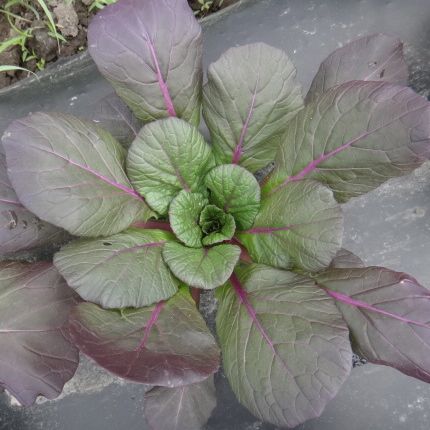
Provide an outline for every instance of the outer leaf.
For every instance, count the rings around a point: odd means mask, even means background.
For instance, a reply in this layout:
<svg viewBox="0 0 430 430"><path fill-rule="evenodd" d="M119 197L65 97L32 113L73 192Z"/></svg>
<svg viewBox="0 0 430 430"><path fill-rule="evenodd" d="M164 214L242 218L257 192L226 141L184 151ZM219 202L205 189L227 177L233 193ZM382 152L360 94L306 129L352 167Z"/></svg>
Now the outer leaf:
<svg viewBox="0 0 430 430"><path fill-rule="evenodd" d="M66 245L55 255L54 262L57 268L67 281L69 285L85 300L99 304L105 308L144 307L168 298L175 294L179 283L172 275L162 259L161 251L164 243L175 238L172 234L159 230L128 229L124 232L102 239L79 240Z"/></svg>
<svg viewBox="0 0 430 430"><path fill-rule="evenodd" d="M71 334L78 347L101 366L119 376L137 382L168 387L176 387L202 381L217 370L219 365L219 351L214 339L197 309L188 291L184 288L166 302L161 302L154 306L137 309L104 310L94 304L82 303L75 308L71 316Z"/></svg>
<svg viewBox="0 0 430 430"><path fill-rule="evenodd" d="M144 414L147 420L153 430L201 430L211 416L212 412L216 405L216 395L213 375L199 383L176 388L172 388L156 387L145 394Z"/></svg>
<svg viewBox="0 0 430 430"><path fill-rule="evenodd" d="M68 338L68 318L71 308L75 303L74 294L51 264L43 262L31 264L10 262L12 263L0 263L0 385L6 388L24 405L32 405L38 395L42 395L50 399L57 397L61 392L64 384L71 379L77 368L79 356L77 348L71 344Z"/></svg>
<svg viewBox="0 0 430 430"><path fill-rule="evenodd" d="M140 196L132 189L123 169L124 159L124 150L112 136L93 124L82 121L72 116L54 113L37 113L20 120L14 121L3 136L10 179L20 201L30 210L42 219L67 230L73 234L83 236L96 236L113 234L125 229L140 215L148 217L150 212Z"/></svg>
<svg viewBox="0 0 430 430"><path fill-rule="evenodd" d="M354 81L338 86L328 91L301 111L290 123L276 158L276 165L271 179L264 189L267 191L280 184L285 184L305 178L313 178L326 184L332 188L338 201L345 202L350 198L367 192L375 188L390 178L408 173L420 165L430 154L430 103L424 98L414 93L411 89L381 82L364 82Z"/></svg>
<svg viewBox="0 0 430 430"><path fill-rule="evenodd" d="M193 287L205 289L213 289L225 283L232 273L239 259L241 251L238 246L227 244L218 245L210 248L202 248L198 249L188 248L175 242L171 242L164 245L163 252L163 258L175 276L184 282Z"/></svg>
<svg viewBox="0 0 430 430"><path fill-rule="evenodd" d="M234 217L238 228L246 229L251 227L258 212L260 204L260 187L256 179L252 174L242 167L229 164L231 165L221 165L211 170L206 177L205 184L211 192L211 202L215 204Z"/></svg>
<svg viewBox="0 0 430 430"><path fill-rule="evenodd" d="M379 267L349 269L330 269L317 276L317 281L320 286L326 289L329 295L335 298L345 320L350 328L357 351L360 355L372 362L391 366L410 376L430 382L430 291L422 286L413 278L406 274Z"/></svg>
<svg viewBox="0 0 430 430"><path fill-rule="evenodd" d="M169 208L169 216L170 226L178 239L188 246L198 248L202 246L201 240L203 235L202 229L199 225L199 217L202 210L208 203L208 201L204 195L199 193L190 193L184 190L183 190L172 201Z"/></svg>
<svg viewBox="0 0 430 430"><path fill-rule="evenodd" d="M201 243L206 246L232 239L236 229L235 219L230 214L226 214L223 210L214 205L207 205L201 213L199 222L202 229L206 234Z"/></svg>
<svg viewBox="0 0 430 430"><path fill-rule="evenodd" d="M88 31L89 51L100 71L113 85L117 93L130 107L138 118L147 121L173 116L177 116L198 126L199 122L202 78L202 43L201 28L185 0L124 0L105 8L92 20Z"/></svg>
<svg viewBox="0 0 430 430"><path fill-rule="evenodd" d="M252 228L239 233L238 237L246 247L254 261L282 268L288 268L296 266L311 272L317 271L328 266L342 244L343 219L340 207L334 199L331 191L319 183L312 181L292 182L281 188L262 201L260 211Z"/></svg>
<svg viewBox="0 0 430 430"><path fill-rule="evenodd" d="M239 401L259 418L279 426L293 427L309 419L320 415L328 401L334 397L350 372L352 356L347 327L331 298L322 294L311 280L298 275L264 266L252 265L239 279L233 275L230 285L223 287L216 323L222 350L224 370Z"/></svg>
<svg viewBox="0 0 430 430"><path fill-rule="evenodd" d="M92 115L92 120L104 129L108 131L114 137L126 148L128 148L144 124L136 118L126 104L115 94L112 94L102 99Z"/></svg>
<svg viewBox="0 0 430 430"><path fill-rule="evenodd" d="M372 34L353 41L336 50L332 53L322 62L318 71L312 83L305 100L307 104L315 100L326 91L334 86L355 80L372 81L384 81L406 86L408 82L408 68L403 55L403 44L399 39L383 34Z"/></svg>
<svg viewBox="0 0 430 430"><path fill-rule="evenodd" d="M146 125L138 134L129 151L127 161L127 172L134 186L146 199L153 209L162 214L166 214L171 200L182 190L195 192L201 190L204 177L207 171L212 167L213 159L210 147L196 128L182 120L171 118Z"/></svg>
<svg viewBox="0 0 430 430"><path fill-rule="evenodd" d="M6 162L4 154L0 147L0 253L3 255L25 250L55 242L64 240L67 236L65 232L50 224L43 222L25 208L19 201L7 175L6 166Z"/></svg>
<svg viewBox="0 0 430 430"><path fill-rule="evenodd" d="M364 262L357 256L351 252L343 248L341 248L331 262L329 267L334 269L353 268L361 268L365 267Z"/></svg>
<svg viewBox="0 0 430 430"><path fill-rule="evenodd" d="M219 163L230 163L239 164L254 172L264 167L274 159L279 137L284 131L288 120L292 118L303 105L301 88L295 81L296 70L284 52L262 43L258 43L230 49L222 55L218 61L210 65L208 72L208 83L204 86L203 114L210 131L215 154Z"/></svg>

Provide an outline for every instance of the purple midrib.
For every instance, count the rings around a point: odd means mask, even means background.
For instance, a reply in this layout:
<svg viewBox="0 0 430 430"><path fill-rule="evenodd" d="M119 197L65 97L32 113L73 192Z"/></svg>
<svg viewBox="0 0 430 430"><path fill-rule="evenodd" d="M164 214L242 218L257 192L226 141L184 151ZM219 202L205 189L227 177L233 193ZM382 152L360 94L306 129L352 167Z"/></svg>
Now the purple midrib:
<svg viewBox="0 0 430 430"><path fill-rule="evenodd" d="M233 273L230 278L230 281L240 301L245 307L249 316L255 325L262 336L264 340L269 347L273 353L279 360L287 372L291 373L284 360L279 355L274 346L273 342L263 326L259 320L255 310L249 300L247 293L243 288L240 282L235 273Z"/></svg>
<svg viewBox="0 0 430 430"><path fill-rule="evenodd" d="M0 203L3 203L13 205L19 206L23 207L23 206L20 202L12 200L4 199L5 198L0 198Z"/></svg>
<svg viewBox="0 0 430 430"><path fill-rule="evenodd" d="M164 101L169 116L175 117L177 116L170 94L167 84L164 80L161 71L157 56L155 50L154 45L148 35L147 40L147 45L150 51L151 55L156 71L157 78L159 85Z"/></svg>
<svg viewBox="0 0 430 430"><path fill-rule="evenodd" d="M108 178L105 176L86 166L82 165L59 154L55 152L42 148L38 147L37 149L44 152L48 153L62 159L70 164L75 166L95 176L99 179L108 184L120 190L133 197L142 201L144 200L136 191L126 186Z"/></svg>
<svg viewBox="0 0 430 430"><path fill-rule="evenodd" d="M430 325L406 318L378 308L365 302L358 300L346 295L329 289L324 287L320 286L328 295L336 300L354 307L362 308L371 311L397 320L409 324L411 324L430 329Z"/></svg>
<svg viewBox="0 0 430 430"><path fill-rule="evenodd" d="M255 87L251 101L250 106L247 117L243 125L239 139L232 156L232 164L238 164L243 153L243 146L247 131L248 131L249 124L252 117L255 104L256 96L257 91Z"/></svg>
<svg viewBox="0 0 430 430"><path fill-rule="evenodd" d="M149 337L153 326L154 326L157 321L161 311L164 306L165 302L163 301L159 301L161 302L157 303L151 314L150 318L145 328L142 340L138 346L137 351L139 351L144 348Z"/></svg>

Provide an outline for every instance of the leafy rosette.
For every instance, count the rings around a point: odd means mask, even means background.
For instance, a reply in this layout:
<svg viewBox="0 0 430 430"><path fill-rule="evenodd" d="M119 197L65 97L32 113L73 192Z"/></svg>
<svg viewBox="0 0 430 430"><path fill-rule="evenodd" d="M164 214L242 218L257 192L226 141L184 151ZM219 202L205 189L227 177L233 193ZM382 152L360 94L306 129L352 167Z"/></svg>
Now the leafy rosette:
<svg viewBox="0 0 430 430"><path fill-rule="evenodd" d="M2 213L6 220L1 231L1 252L8 255L71 235L75 236L54 255L54 264L5 263L0 268L0 337L7 339L0 351L0 382L24 403L31 404L37 395L56 396L77 367L77 348L104 368L126 379L157 386L148 394L145 411L153 428L198 429L204 425L215 405L213 374L218 370L221 349L224 370L238 399L260 419L282 427L293 427L321 414L327 403L335 396L351 370L352 347L371 362L388 365L417 378L430 381L430 293L411 276L380 267L365 267L359 259L342 249L343 223L341 203L374 189L391 178L407 174L427 160L430 153L430 103L405 86L407 70L399 40L383 35L366 36L337 50L324 61L304 99L293 64L283 51L258 43L230 49L209 67L205 86L202 82L202 32L185 0L121 0L97 14L89 29L89 49L101 73L111 82L117 94L103 100L90 121L59 113L36 113L12 123L2 138L6 162L0 163ZM196 291L215 289L219 303L216 325L220 349L195 304ZM210 144L197 129L201 110L210 133ZM274 161L274 168L260 183L261 171ZM16 363L12 373L7 361ZM42 312L44 302L51 311Z"/></svg>

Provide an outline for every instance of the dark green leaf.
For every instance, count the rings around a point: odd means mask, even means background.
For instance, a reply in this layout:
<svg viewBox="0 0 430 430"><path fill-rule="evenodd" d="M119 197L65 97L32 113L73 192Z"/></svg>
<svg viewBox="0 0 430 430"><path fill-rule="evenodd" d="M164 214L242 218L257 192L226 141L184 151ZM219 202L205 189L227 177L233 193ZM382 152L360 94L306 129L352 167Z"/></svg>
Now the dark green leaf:
<svg viewBox="0 0 430 430"><path fill-rule="evenodd" d="M343 220L341 209L334 199L332 192L324 186L314 181L291 182L262 200L260 211L252 228L239 233L238 237L246 247L254 261L282 268L289 268L295 265L312 273L328 266L340 248L342 242Z"/></svg>
<svg viewBox="0 0 430 430"><path fill-rule="evenodd" d="M99 304L105 308L144 307L169 298L177 292L178 281L173 277L162 259L161 251L164 244L170 240L174 240L174 236L170 233L158 230L129 229L121 233L101 239L79 240L66 245L55 255L54 262L57 268L67 281L69 286L73 288L84 300Z"/></svg>

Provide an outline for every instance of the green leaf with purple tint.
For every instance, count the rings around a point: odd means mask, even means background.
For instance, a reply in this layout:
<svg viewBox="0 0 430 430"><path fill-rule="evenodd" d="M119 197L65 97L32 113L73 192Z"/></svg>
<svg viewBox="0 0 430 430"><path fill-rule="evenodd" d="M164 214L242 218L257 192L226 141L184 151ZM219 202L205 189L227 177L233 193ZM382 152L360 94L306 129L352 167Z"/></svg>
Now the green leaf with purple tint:
<svg viewBox="0 0 430 430"><path fill-rule="evenodd" d="M200 116L202 73L202 41L201 28L185 0L122 0L117 3L107 7L97 14L91 22L88 31L88 42L89 52L103 76L110 81L117 93L129 106L137 117L146 122L170 116L177 116L198 125Z"/></svg>
<svg viewBox="0 0 430 430"><path fill-rule="evenodd" d="M378 33L357 39L332 52L321 64L317 73L306 96L306 105L316 99L329 89L337 85L356 80L367 81L383 81L403 85L407 85L408 81L408 68L403 53L403 43L397 38L384 34Z"/></svg>
<svg viewBox="0 0 430 430"><path fill-rule="evenodd" d="M127 172L135 188L143 195L150 206L160 214L166 214L170 203L177 194L182 190L190 192L201 192L205 175L213 166L213 155L210 147L196 128L184 121L175 118L171 118L151 123L142 128L130 148L127 159Z"/></svg>
<svg viewBox="0 0 430 430"><path fill-rule="evenodd" d="M409 173L423 163L430 155L430 103L411 89L382 82L353 81L330 89L303 109L289 124L276 158L275 169L264 189L266 195L279 187L304 178L313 178L327 185L333 190L338 201L342 202L372 190L391 178Z"/></svg>
<svg viewBox="0 0 430 430"><path fill-rule="evenodd" d="M300 85L295 82L296 69L284 52L262 43L257 43L229 49L214 63L208 67L208 81L204 88L203 97L203 114L211 134L211 139L218 164L238 163L253 173L264 167L274 159L280 136L285 130L287 121L292 118L304 105Z"/></svg>
<svg viewBox="0 0 430 430"><path fill-rule="evenodd" d="M368 268L336 269L329 269L315 277L318 283L336 302L351 332L355 349L361 356L374 363L387 365L395 368L408 375L430 383L430 291L421 285L413 278L407 274L379 267L366 267Z"/></svg>
<svg viewBox="0 0 430 430"><path fill-rule="evenodd" d="M60 394L65 383L72 378L78 365L79 356L77 348L71 344L68 334L68 318L70 310L76 302L76 296L53 266L49 263L41 262L30 264L26 263L4 262L0 264L0 386L5 388L24 405L30 406L40 394L51 400Z"/></svg>
<svg viewBox="0 0 430 430"><path fill-rule="evenodd" d="M163 256L164 260L175 276L188 285L193 287L205 289L213 289L225 283L232 273L239 259L241 251L239 246L228 244L217 245L209 248L189 248L173 241L164 245L163 252Z"/></svg>
<svg viewBox="0 0 430 430"><path fill-rule="evenodd" d="M201 382L185 386L174 388L156 387L145 394L144 409L144 414L152 430L201 430L209 419L216 404L216 394L213 375L208 378Z"/></svg>
<svg viewBox="0 0 430 430"><path fill-rule="evenodd" d="M307 420L319 416L328 402L334 397L350 372L352 356L347 327L333 300L317 287L312 280L293 273L264 266L253 265L242 270L240 276L233 275L230 284L223 287L219 298L219 306L216 323L222 351L224 371L238 400L260 419L281 427L294 427Z"/></svg>
<svg viewBox="0 0 430 430"><path fill-rule="evenodd" d="M219 350L215 341L189 293L187 288L181 288L179 292L166 302L161 302L154 306L132 309L105 310L94 304L81 303L73 310L70 320L72 338L81 351L111 373L132 381L166 387L177 387L202 381L219 369Z"/></svg>
<svg viewBox="0 0 430 430"><path fill-rule="evenodd" d="M10 180L20 201L32 212L41 219L63 228L75 235L92 237L113 234L123 230L139 217L148 218L152 213L141 197L132 187L124 171L125 151L111 135L92 123L83 121L70 115L55 113L35 113L23 119L14 121L8 128L3 137Z"/></svg>
<svg viewBox="0 0 430 430"><path fill-rule="evenodd" d="M84 239L72 242L62 248L54 257L54 264L67 281L68 285L76 291L84 300L96 303L106 308L144 307L169 298L176 293L179 282L170 272L163 260L161 252L163 245L167 242L175 239L173 235L167 232L159 230L148 230L131 228L121 233L101 239Z"/></svg>
<svg viewBox="0 0 430 430"><path fill-rule="evenodd" d="M314 272L327 267L335 256L342 243L343 219L340 205L335 201L332 191L315 181L291 182L262 200L260 210L251 229L239 232L237 236L244 245L255 262L287 269L293 267L299 267L307 271Z"/></svg>

